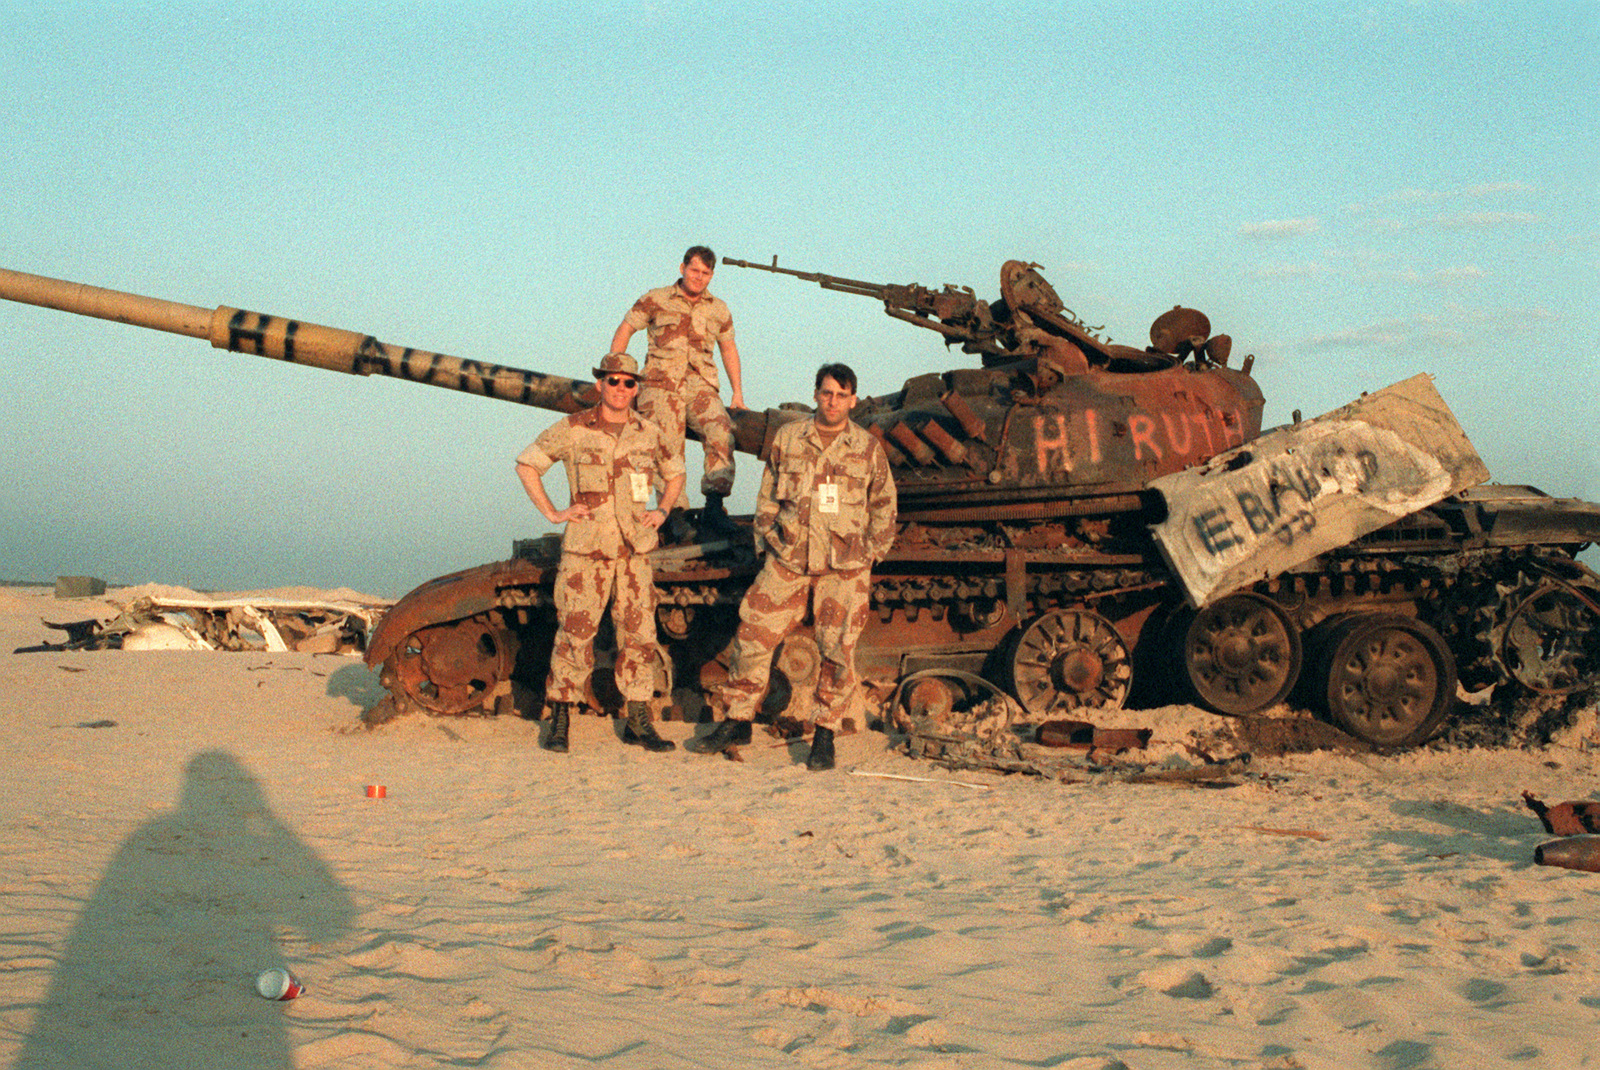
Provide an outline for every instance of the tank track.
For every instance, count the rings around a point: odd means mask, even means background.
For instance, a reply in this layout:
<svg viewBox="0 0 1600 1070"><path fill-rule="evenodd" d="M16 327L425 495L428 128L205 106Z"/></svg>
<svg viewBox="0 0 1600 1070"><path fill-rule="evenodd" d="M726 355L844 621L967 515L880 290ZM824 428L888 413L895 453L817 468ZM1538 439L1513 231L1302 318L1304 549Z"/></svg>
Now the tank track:
<svg viewBox="0 0 1600 1070"><path fill-rule="evenodd" d="M1354 618L1414 621L1438 634L1449 654L1439 668L1453 690L1456 674L1468 691L1512 682L1536 694L1564 694L1586 684L1600 671L1600 579L1564 553L1549 548L1480 550L1440 548L1414 552L1388 544L1349 546L1239 593L1263 599L1280 611L1306 645L1303 669L1298 650L1290 674L1301 679L1295 703L1329 710L1315 697L1329 669L1320 647ZM1194 691L1171 678L1174 652L1181 659L1182 626L1193 618L1164 564L1151 558L1148 547L1111 535L1109 523L1091 520L1076 527L1021 528L997 524L921 533L921 539L897 541L895 553L875 571L870 603L881 633L935 621L982 638L989 651L983 675L1010 684L1003 667L1029 621L1064 613L1124 622L1124 640L1142 686L1136 696L1139 705L1195 700ZM662 715L706 719L707 709L674 713L672 689L701 683L672 677L716 659L736 623L736 609L756 566L747 558L710 558L658 570L658 621L667 655L656 703ZM552 568L532 580L499 588L495 607L475 617L477 629L535 640L519 643L514 681L499 679L502 653L482 684L483 700L468 713L529 712L531 680L542 679L539 632L553 629ZM391 708L439 713L423 695L409 695L387 662L383 682L395 697ZM983 629L1000 621L1012 628L1005 643ZM1019 598L1010 589L1019 576L1025 582ZM903 667L889 670L891 678L913 670Z"/></svg>

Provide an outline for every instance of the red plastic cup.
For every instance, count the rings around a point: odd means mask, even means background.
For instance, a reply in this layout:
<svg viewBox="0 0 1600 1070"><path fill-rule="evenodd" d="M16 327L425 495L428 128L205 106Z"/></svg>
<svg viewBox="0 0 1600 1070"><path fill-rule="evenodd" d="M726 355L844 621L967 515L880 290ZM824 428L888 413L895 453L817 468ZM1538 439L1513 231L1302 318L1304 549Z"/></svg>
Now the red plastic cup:
<svg viewBox="0 0 1600 1070"><path fill-rule="evenodd" d="M386 798L387 793L385 785L379 784L370 784L366 786L366 794L367 798L380 799Z"/></svg>
<svg viewBox="0 0 1600 1070"><path fill-rule="evenodd" d="M275 968L264 971L257 976L256 983L257 992L264 998L276 1001L288 1001L296 998L306 990L305 985L285 969Z"/></svg>

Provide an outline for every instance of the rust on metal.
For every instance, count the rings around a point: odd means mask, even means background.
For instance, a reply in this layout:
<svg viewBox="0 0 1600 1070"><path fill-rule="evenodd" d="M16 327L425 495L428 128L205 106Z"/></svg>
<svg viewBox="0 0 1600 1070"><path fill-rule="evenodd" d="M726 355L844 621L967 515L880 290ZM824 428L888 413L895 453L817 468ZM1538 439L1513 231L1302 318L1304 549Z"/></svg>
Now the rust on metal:
<svg viewBox="0 0 1600 1070"><path fill-rule="evenodd" d="M932 449L917 436L915 432L903 422L896 422L888 429L888 436L919 463L925 466L934 464L936 458Z"/></svg>
<svg viewBox="0 0 1600 1070"><path fill-rule="evenodd" d="M1600 835L1590 834L1581 834L1548 841L1537 846L1534 853L1535 863L1542 866L1551 866L1587 872L1600 872Z"/></svg>
<svg viewBox="0 0 1600 1070"><path fill-rule="evenodd" d="M1175 304L1151 323L1147 348L1120 344L1073 312L1031 261L1005 262L997 300L983 300L968 286L877 283L726 259L722 263L784 274L880 302L884 313L978 359L865 390L851 416L883 444L899 492L899 535L871 578L869 619L856 648L857 668L913 709L951 719L920 752L968 761L972 732L1002 749L1015 743L1019 720L1135 702L1195 701L1221 713L1244 714L1304 695L1317 712L1372 744L1407 745L1426 739L1453 709L1456 681L1473 690L1503 684L1527 695L1566 695L1600 678L1600 580L1576 556L1600 538L1600 507L1518 486L1482 486L1484 466L1424 375L1313 420L1261 434L1264 403L1249 354L1231 368L1232 340L1198 310ZM454 715L538 710L554 627L553 588L559 537L516 542L511 559L427 581L390 608L368 638L367 657L392 695L368 723L409 710ZM386 344L372 336L229 307L204 308L0 270L0 297L203 339L220 348L357 375L378 375L564 412L590 403L591 383ZM700 539L698 510L675 514L654 560L662 654L652 685L658 713L698 722L713 715L704 697L738 625L738 605L759 567L748 518ZM805 677L818 671L810 622L785 637L764 717L804 714ZM737 450L764 458L781 426L810 416L798 405L730 412ZM585 701L598 711L618 703L603 640ZM986 767L1040 771L1038 757L1001 757Z"/></svg>
<svg viewBox="0 0 1600 1070"><path fill-rule="evenodd" d="M941 397L940 401L956 419L967 437L982 442L987 442L987 428L983 421L979 419L968 404L959 394L952 390Z"/></svg>
<svg viewBox="0 0 1600 1070"><path fill-rule="evenodd" d="M1112 752L1146 748L1153 734L1149 728L1106 728L1087 721L1064 719L1044 721L1037 726L1036 741L1045 746L1085 750L1104 750Z"/></svg>
<svg viewBox="0 0 1600 1070"><path fill-rule="evenodd" d="M1536 814L1546 832L1560 836L1600 833L1600 802L1588 800L1580 801L1568 801L1552 805L1548 805L1524 789L1522 796L1526 806Z"/></svg>
<svg viewBox="0 0 1600 1070"><path fill-rule="evenodd" d="M932 443L951 462L958 465L965 465L969 459L967 449L937 423L930 421L922 427L922 435Z"/></svg>

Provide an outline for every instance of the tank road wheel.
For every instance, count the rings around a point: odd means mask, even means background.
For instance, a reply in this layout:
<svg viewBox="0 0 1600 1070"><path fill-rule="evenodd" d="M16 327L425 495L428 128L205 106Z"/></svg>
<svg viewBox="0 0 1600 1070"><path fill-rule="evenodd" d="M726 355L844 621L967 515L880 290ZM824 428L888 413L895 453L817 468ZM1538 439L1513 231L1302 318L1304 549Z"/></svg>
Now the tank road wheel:
<svg viewBox="0 0 1600 1070"><path fill-rule="evenodd" d="M1358 615L1338 624L1327 637L1325 700L1329 715L1338 726L1361 739L1378 746L1406 746L1424 742L1441 724L1454 698L1456 682L1455 663L1442 637L1426 623L1400 615Z"/></svg>
<svg viewBox="0 0 1600 1070"><path fill-rule="evenodd" d="M913 751L929 756L928 744L942 745L963 739L994 746L1016 739L1010 727L1021 718L1022 710L1012 698L992 682L974 674L952 668L934 668L919 671L902 677L885 708L886 720L891 721L895 730L909 736Z"/></svg>
<svg viewBox="0 0 1600 1070"><path fill-rule="evenodd" d="M994 684L980 676L957 669L934 668L919 671L901 678L889 704L896 720L903 724L929 720L945 722L953 713L968 710L976 705L998 702L1003 706L1014 706L1013 700Z"/></svg>
<svg viewBox="0 0 1600 1070"><path fill-rule="evenodd" d="M515 642L509 633L486 615L420 629L405 638L392 654L396 682L408 700L435 714L462 715L492 704L502 681L509 681L516 659Z"/></svg>
<svg viewBox="0 0 1600 1070"><path fill-rule="evenodd" d="M1010 673L1015 694L1028 712L1037 715L1084 709L1119 709L1128 696L1132 672L1128 648L1109 620L1089 610L1055 610L1032 621L1018 639L1010 659Z"/></svg>
<svg viewBox="0 0 1600 1070"><path fill-rule="evenodd" d="M1520 589L1517 593L1518 600L1496 635L1496 652L1510 676L1529 690L1548 695L1565 695L1592 681L1600 670L1596 647L1600 624L1594 609L1565 584L1548 580L1523 597Z"/></svg>
<svg viewBox="0 0 1600 1070"><path fill-rule="evenodd" d="M1239 593L1224 598L1195 612L1183 636L1183 657L1188 679L1198 700L1209 709L1222 714L1237 715L1252 713L1282 701L1296 682L1302 663L1302 644L1299 630L1274 601L1256 594Z"/></svg>

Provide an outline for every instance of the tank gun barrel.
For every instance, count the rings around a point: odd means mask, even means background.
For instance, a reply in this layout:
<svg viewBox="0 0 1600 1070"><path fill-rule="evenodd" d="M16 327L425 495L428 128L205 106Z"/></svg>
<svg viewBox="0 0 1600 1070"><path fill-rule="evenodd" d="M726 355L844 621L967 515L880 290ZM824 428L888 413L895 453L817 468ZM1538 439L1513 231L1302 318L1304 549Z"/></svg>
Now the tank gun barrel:
<svg viewBox="0 0 1600 1070"><path fill-rule="evenodd" d="M573 412L595 403L592 382L383 343L371 335L225 306L212 309L0 268L0 298L210 341L215 348L360 376L381 375L559 412ZM737 450L759 455L768 437L770 414L738 409L732 412Z"/></svg>
<svg viewBox="0 0 1600 1070"><path fill-rule="evenodd" d="M207 340L216 348L356 375L382 375L568 413L582 407L581 395L592 383L379 342L374 336L226 306L211 309L0 268L0 298Z"/></svg>

